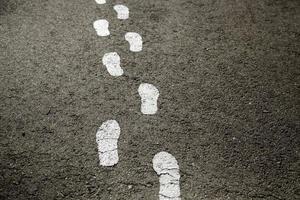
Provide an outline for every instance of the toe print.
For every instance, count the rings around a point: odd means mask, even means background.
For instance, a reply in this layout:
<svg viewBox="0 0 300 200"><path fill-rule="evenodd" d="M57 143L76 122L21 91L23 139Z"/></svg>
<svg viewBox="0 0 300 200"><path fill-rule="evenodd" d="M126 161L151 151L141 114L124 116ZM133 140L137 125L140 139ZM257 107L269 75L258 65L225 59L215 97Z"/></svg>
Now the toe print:
<svg viewBox="0 0 300 200"><path fill-rule="evenodd" d="M179 182L180 178L179 167L176 158L170 154L166 152L161 152L157 154L156 154L153 159L153 167L156 173L158 174L159 178L160 187L159 194L159 200L180 200L180 184Z"/></svg>
<svg viewBox="0 0 300 200"><path fill-rule="evenodd" d="M112 166L118 163L119 158L118 156L118 152L117 148L118 148L117 144L120 134L120 128L118 122L114 120L109 120L105 122L104 122L98 130L96 134L96 141L98 145L98 151L100 163L101 166Z"/></svg>
<svg viewBox="0 0 300 200"><path fill-rule="evenodd" d="M110 53L106 53L103 57L102 61L104 66L106 66L107 70L111 76L119 76L123 75L123 70L120 66L120 57L116 52L112 52Z"/></svg>
<svg viewBox="0 0 300 200"><path fill-rule="evenodd" d="M133 32L129 32L125 34L125 38L127 42L128 40L130 47L130 51L134 52L138 52L142 51L143 42L142 41L142 37L137 33Z"/></svg>
<svg viewBox="0 0 300 200"><path fill-rule="evenodd" d="M117 18L120 19L124 20L129 18L129 10L126 6L122 5L116 5L115 4L114 9L117 13Z"/></svg>
<svg viewBox="0 0 300 200"><path fill-rule="evenodd" d="M108 21L104 19L99 19L101 20L96 20L93 24L94 29L95 29L98 36L106 36L110 35L110 32L108 28L109 27L109 23Z"/></svg>
<svg viewBox="0 0 300 200"><path fill-rule="evenodd" d="M158 109L157 106L157 101L159 96L159 92L157 88L154 85L146 83L142 83L139 87L138 90L141 100L141 112L144 114L151 115L156 113Z"/></svg>

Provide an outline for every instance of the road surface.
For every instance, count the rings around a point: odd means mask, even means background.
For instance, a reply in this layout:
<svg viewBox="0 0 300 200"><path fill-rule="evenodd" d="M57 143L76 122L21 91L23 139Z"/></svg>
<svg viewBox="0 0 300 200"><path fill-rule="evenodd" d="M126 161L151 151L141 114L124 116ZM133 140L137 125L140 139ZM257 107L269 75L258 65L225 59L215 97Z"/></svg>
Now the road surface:
<svg viewBox="0 0 300 200"><path fill-rule="evenodd" d="M300 198L299 151L300 144L299 125L300 4L298 0L142 0L107 0L106 4L98 4L93 0L0 0L0 200L63 200L109 200L158 200L159 179L152 165L153 156L162 151L167 151L175 157L180 168L180 189L182 200L251 200L291 200ZM96 132L103 122L111 119L118 121L121 131L118 141L119 163L112 167L99 166ZM158 109L156 115L145 115L140 111L141 101L138 91L140 83L151 83L159 90ZM109 52L119 52L124 75L117 77L111 76L102 63L102 55ZM143 37L143 50L137 53L131 52L124 36L126 32L137 32ZM92 23L99 19L106 19L110 24L110 36L98 37ZM129 8L130 14L127 20L118 19L113 6L120 2Z"/></svg>

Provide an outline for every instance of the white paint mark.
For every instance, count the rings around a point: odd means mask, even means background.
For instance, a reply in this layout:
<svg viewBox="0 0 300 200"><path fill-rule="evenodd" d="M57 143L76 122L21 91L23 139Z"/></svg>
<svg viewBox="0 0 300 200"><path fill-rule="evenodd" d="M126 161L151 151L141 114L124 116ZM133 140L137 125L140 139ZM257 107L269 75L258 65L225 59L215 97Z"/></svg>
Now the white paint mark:
<svg viewBox="0 0 300 200"><path fill-rule="evenodd" d="M104 19L99 19L101 20L96 20L93 24L93 26L96 31L98 36L106 36L110 35L110 32L108 28L109 27L109 23L108 21Z"/></svg>
<svg viewBox="0 0 300 200"><path fill-rule="evenodd" d="M137 33L133 32L129 32L125 34L125 38L129 43L130 47L130 51L134 52L138 52L142 51L142 46L143 42L142 41L142 37Z"/></svg>
<svg viewBox="0 0 300 200"><path fill-rule="evenodd" d="M157 154L156 154L153 159L153 167L156 172L159 176L160 187L159 196L159 200L180 200L180 184L179 182L180 178L179 167L176 158L170 154L166 152L161 152Z"/></svg>
<svg viewBox="0 0 300 200"><path fill-rule="evenodd" d="M117 13L117 17L118 19L122 19L124 20L129 18L129 10L126 6L122 5L116 5L115 4L114 9Z"/></svg>
<svg viewBox="0 0 300 200"><path fill-rule="evenodd" d="M107 70L111 76L120 76L124 74L123 70L120 66L120 56L115 52L109 52L111 53L107 53L104 55L102 61L104 66L105 65L107 69Z"/></svg>
<svg viewBox="0 0 300 200"><path fill-rule="evenodd" d="M106 0L95 0L97 4L105 4L106 2Z"/></svg>
<svg viewBox="0 0 300 200"><path fill-rule="evenodd" d="M118 163L119 158L118 155L117 145L118 139L120 135L120 128L118 122L114 120L109 120L105 122L104 122L98 130L96 134L96 141L98 145L98 151L100 163L100 165L105 166L112 166Z"/></svg>
<svg viewBox="0 0 300 200"><path fill-rule="evenodd" d="M141 112L144 114L150 114L148 115L154 114L156 113L158 109L157 106L157 101L159 96L159 92L157 88L154 85L146 83L143 83L139 86L138 91L138 92L141 98Z"/></svg>

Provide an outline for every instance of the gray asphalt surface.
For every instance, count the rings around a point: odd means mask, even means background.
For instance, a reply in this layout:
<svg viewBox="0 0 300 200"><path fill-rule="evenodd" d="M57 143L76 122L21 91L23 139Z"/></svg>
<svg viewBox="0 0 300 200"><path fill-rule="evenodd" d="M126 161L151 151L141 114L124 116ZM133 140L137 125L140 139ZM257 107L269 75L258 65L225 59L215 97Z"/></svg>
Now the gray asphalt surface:
<svg viewBox="0 0 300 200"><path fill-rule="evenodd" d="M104 5L98 5L92 0L0 0L0 199L11 200L39 199L96 200L133 200L140 199L157 200L159 187L158 178L152 167L152 156L161 151L168 151L178 159L181 172L181 191L183 200L265 199L270 200L286 199L291 200L300 199L299 149L300 145L299 128L300 1L296 0L141 0L112 0ZM119 163L113 168L99 167L95 135L98 127L107 119L117 119L122 130L119 142ZM154 84L160 90L159 111L155 116L146 116L140 113L140 98L136 89L142 81ZM121 77L111 77L101 62L103 54L114 50L119 53L125 74ZM144 41L143 51L139 53L130 53L123 35L128 31L141 33ZM92 25L94 20L106 18L110 23L111 36L98 38ZM130 18L125 21L118 20L112 7L117 3L124 3L130 8Z"/></svg>

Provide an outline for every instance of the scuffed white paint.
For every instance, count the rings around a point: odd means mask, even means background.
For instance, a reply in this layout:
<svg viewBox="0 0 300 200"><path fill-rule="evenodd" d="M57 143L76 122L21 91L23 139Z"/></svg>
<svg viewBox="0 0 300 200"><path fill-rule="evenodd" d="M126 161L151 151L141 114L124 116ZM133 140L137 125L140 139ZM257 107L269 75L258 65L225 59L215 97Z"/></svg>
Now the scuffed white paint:
<svg viewBox="0 0 300 200"><path fill-rule="evenodd" d="M118 19L122 19L124 20L129 18L129 11L128 7L127 7L123 5L116 5L115 4L114 9L117 13L117 17Z"/></svg>
<svg viewBox="0 0 300 200"><path fill-rule="evenodd" d="M108 28L109 28L109 22L107 20L103 19L98 19L100 20L96 20L93 24L93 26L96 31L98 36L106 36L110 35L110 32Z"/></svg>
<svg viewBox="0 0 300 200"><path fill-rule="evenodd" d="M125 34L125 38L127 42L128 40L130 47L130 51L134 52L138 52L142 51L143 41L142 43L142 38L138 33L132 32L128 32Z"/></svg>
<svg viewBox="0 0 300 200"><path fill-rule="evenodd" d="M180 184L179 180L180 180L179 166L175 157L170 154L166 152L161 152L157 154L156 154L153 159L153 167L156 173L158 174L159 178L160 185L159 196L159 200L180 200Z"/></svg>
<svg viewBox="0 0 300 200"><path fill-rule="evenodd" d="M106 0L95 0L97 4L105 4L106 2Z"/></svg>
<svg viewBox="0 0 300 200"><path fill-rule="evenodd" d="M105 54L102 59L103 65L106 66L107 71L108 71L111 76L120 76L124 74L123 70L120 66L120 56L115 52L110 52Z"/></svg>
<svg viewBox="0 0 300 200"><path fill-rule="evenodd" d="M117 164L119 160L118 153L118 148L117 143L121 132L120 127L117 121L113 120L108 120L101 125L96 134L96 141L98 145L98 153L101 167L102 166L112 166Z"/></svg>
<svg viewBox="0 0 300 200"><path fill-rule="evenodd" d="M141 111L143 114L147 114L149 115L154 114L158 111L157 102L159 95L159 91L154 85L146 83L141 83L138 89L138 92L141 98Z"/></svg>

